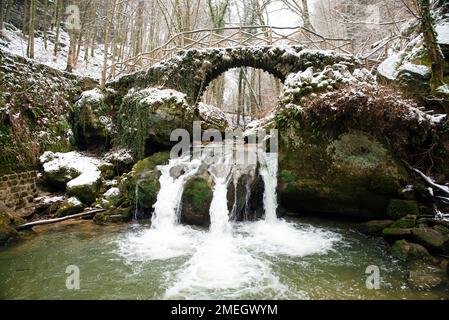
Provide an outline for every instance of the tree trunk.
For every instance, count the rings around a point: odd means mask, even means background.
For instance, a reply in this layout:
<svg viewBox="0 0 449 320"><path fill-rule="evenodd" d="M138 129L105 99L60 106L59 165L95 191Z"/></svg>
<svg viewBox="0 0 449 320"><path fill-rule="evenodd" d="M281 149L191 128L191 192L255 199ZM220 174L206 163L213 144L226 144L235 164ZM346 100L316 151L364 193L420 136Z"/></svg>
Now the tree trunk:
<svg viewBox="0 0 449 320"><path fill-rule="evenodd" d="M44 47L46 51L48 47L47 45L48 39L47 35L48 27L48 0L44 0L44 8L43 27L43 35Z"/></svg>
<svg viewBox="0 0 449 320"><path fill-rule="evenodd" d="M302 6L303 12L302 16L303 16L304 27L312 31L316 31L315 30L311 22L310 16L310 12L308 2L308 0L301 0L302 2Z"/></svg>
<svg viewBox="0 0 449 320"><path fill-rule="evenodd" d="M439 87L445 83L443 81L444 77L445 63L444 56L440 47L437 41L437 35L434 28L432 15L431 12L431 7L430 0L420 0L421 14L421 25L425 44L430 58L432 62L432 69L431 90L434 91Z"/></svg>
<svg viewBox="0 0 449 320"><path fill-rule="evenodd" d="M29 59L34 59L34 38L35 26L36 6L36 0L31 0L30 7L29 31L27 55Z"/></svg>
<svg viewBox="0 0 449 320"><path fill-rule="evenodd" d="M4 18L3 1L4 0L0 0L0 34L2 33L4 26L4 22L3 24Z"/></svg>
<svg viewBox="0 0 449 320"><path fill-rule="evenodd" d="M56 0L56 5L55 12L56 16L55 20L56 28L56 33L54 47L54 54L55 58L58 54L59 44L60 31L61 17L61 4L62 0Z"/></svg>
<svg viewBox="0 0 449 320"><path fill-rule="evenodd" d="M24 3L23 11L22 28L22 34L25 36L27 33L27 28L28 12L29 12L28 5L28 0L25 0Z"/></svg>

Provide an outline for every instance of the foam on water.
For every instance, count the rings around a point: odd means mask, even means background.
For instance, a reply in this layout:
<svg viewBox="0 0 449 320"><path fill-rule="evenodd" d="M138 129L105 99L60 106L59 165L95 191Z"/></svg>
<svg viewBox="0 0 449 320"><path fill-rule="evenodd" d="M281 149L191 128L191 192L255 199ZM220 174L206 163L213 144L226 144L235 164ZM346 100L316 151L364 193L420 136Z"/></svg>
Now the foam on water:
<svg viewBox="0 0 449 320"><path fill-rule="evenodd" d="M179 210L184 186L188 179L198 171L202 161L191 161L184 159L171 161L168 166L161 167L160 190L155 207L151 228L135 235L131 235L119 243L122 255L132 260L163 260L186 255L191 257L181 267L174 271L166 271L166 290L164 298L171 299L186 299L235 298L253 296L263 296L269 298L290 298L304 299L308 296L303 292L293 292L287 285L283 284L276 273L272 269L270 257L281 256L301 257L317 254L326 254L341 238L336 234L311 227L293 224L277 218L277 188L278 158L276 153L259 152L260 174L263 178L265 189L263 201L266 219L257 222L233 223L230 218L227 195L230 179L240 173L235 170L243 170L233 162L231 152L214 158L207 168L214 181L212 202L210 208L211 223L209 232L195 230L189 227L179 225ZM184 174L175 180L170 173L171 169L180 164L185 167Z"/></svg>

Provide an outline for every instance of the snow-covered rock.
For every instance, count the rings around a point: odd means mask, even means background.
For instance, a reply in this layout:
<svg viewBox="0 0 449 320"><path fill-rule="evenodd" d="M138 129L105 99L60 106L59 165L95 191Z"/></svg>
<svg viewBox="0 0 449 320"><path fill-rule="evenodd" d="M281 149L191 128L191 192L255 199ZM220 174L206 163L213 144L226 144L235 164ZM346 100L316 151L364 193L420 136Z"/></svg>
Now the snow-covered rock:
<svg viewBox="0 0 449 320"><path fill-rule="evenodd" d="M83 204L78 198L74 197L71 197L64 201L64 202L58 210L55 215L58 217L62 217L76 214L82 212L84 208Z"/></svg>
<svg viewBox="0 0 449 320"><path fill-rule="evenodd" d="M46 152L40 157L40 161L43 166L45 178L51 184L60 188L65 185L67 193L71 196L76 196L84 203L89 204L94 202L101 184L103 175L108 175L107 171L112 165L96 158L86 156L78 152L60 153Z"/></svg>
<svg viewBox="0 0 449 320"><path fill-rule="evenodd" d="M200 102L198 105L198 109L200 116L203 121L205 127L213 129L222 130L226 129L229 125L228 120L225 113L220 109L214 106L210 105Z"/></svg>
<svg viewBox="0 0 449 320"><path fill-rule="evenodd" d="M191 131L193 122L196 117L194 108L186 102L186 94L170 89L148 88L139 91L131 90L124 98L120 111L119 138L121 139L122 145L129 149L138 160L145 156L145 147L154 145L171 146L171 135L174 129L186 129Z"/></svg>

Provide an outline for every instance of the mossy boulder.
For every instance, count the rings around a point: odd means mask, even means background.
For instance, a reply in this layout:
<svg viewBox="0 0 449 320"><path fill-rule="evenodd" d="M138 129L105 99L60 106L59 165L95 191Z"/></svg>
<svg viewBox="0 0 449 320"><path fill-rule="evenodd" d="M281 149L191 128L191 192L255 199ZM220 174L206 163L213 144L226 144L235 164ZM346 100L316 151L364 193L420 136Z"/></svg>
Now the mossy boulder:
<svg viewBox="0 0 449 320"><path fill-rule="evenodd" d="M207 177L199 176L190 179L186 185L183 194L182 199L181 222L185 224L206 227L210 226L210 218L209 211L213 195L211 184L211 179Z"/></svg>
<svg viewBox="0 0 449 320"><path fill-rule="evenodd" d="M426 248L421 245L409 242L405 240L397 240L391 249L392 254L397 258L403 261L419 260L419 259L431 261L433 257L429 253Z"/></svg>
<svg viewBox="0 0 449 320"><path fill-rule="evenodd" d="M75 197L79 199L83 203L86 205L92 204L96 199L99 194L102 181L101 176L97 175L96 177L94 176L87 180L78 180L76 179L71 181L67 184L66 191L68 196Z"/></svg>
<svg viewBox="0 0 449 320"><path fill-rule="evenodd" d="M160 152L136 163L130 173L123 176L120 183L119 188L124 198L129 200L130 207L138 208L137 217L147 217L153 212L153 206L156 202L158 193L160 189L160 185L159 181L160 173L156 166L167 165L169 162L170 156L170 152Z"/></svg>
<svg viewBox="0 0 449 320"><path fill-rule="evenodd" d="M408 215L404 217L393 223L391 227L394 228L402 228L404 229L409 228L413 228L416 226L417 220L417 216L415 215Z"/></svg>
<svg viewBox="0 0 449 320"><path fill-rule="evenodd" d="M126 147L132 152L136 159L143 159L145 156L164 148L170 148L173 144L171 141L171 134L176 129L185 129L191 132L193 127L193 121L197 118L195 114L195 109L188 104L185 99L186 97L184 93L169 89L148 88L138 91L131 90L124 98L120 110L119 133L118 136L122 146Z"/></svg>
<svg viewBox="0 0 449 320"><path fill-rule="evenodd" d="M414 241L422 245L428 249L432 252L439 253L449 253L449 234L444 234L432 228L413 228L412 231L412 237Z"/></svg>
<svg viewBox="0 0 449 320"><path fill-rule="evenodd" d="M412 229L391 228L387 228L382 231L382 235L386 241L393 243L398 240L410 240L412 236Z"/></svg>
<svg viewBox="0 0 449 320"><path fill-rule="evenodd" d="M281 151L279 189L281 204L289 211L307 213L322 213L348 216L366 220L373 219L382 219L386 217L386 209L391 199L395 197L406 173L401 164L395 161L391 153L380 143L374 138L362 132L356 132L344 134L336 138L305 129L288 128L281 136Z"/></svg>
<svg viewBox="0 0 449 320"><path fill-rule="evenodd" d="M99 148L103 150L108 148L110 145L113 129L111 109L105 101L106 100L106 96L100 89L96 88L95 89L88 91L82 93L80 98L74 105L72 110L74 122L74 132L77 145L82 149L91 149L98 150Z"/></svg>
<svg viewBox="0 0 449 320"><path fill-rule="evenodd" d="M82 212L84 208L83 204L79 199L75 197L67 198L64 202L55 213L55 217L62 217L77 214Z"/></svg>
<svg viewBox="0 0 449 320"><path fill-rule="evenodd" d="M385 229L391 226L394 222L395 221L389 220L374 220L363 223L359 226L359 230L363 233L369 235L377 236L381 236L384 229Z"/></svg>
<svg viewBox="0 0 449 320"><path fill-rule="evenodd" d="M400 219L406 216L411 215L419 215L420 211L419 210L418 204L416 201L412 200L408 200L392 199L389 204L387 210L387 215L391 218L396 219Z"/></svg>
<svg viewBox="0 0 449 320"><path fill-rule="evenodd" d="M102 225L118 223L127 222L131 220L133 215L132 216L132 212L131 208L114 208L116 209L111 209L105 212L101 212L96 214L93 219L96 224Z"/></svg>

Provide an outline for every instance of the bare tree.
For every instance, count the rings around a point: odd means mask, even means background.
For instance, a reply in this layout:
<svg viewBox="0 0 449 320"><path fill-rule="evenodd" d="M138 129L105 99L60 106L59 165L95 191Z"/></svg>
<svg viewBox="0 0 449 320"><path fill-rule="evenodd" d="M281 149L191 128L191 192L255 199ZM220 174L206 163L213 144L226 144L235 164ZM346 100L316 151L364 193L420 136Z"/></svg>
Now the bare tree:
<svg viewBox="0 0 449 320"><path fill-rule="evenodd" d="M31 0L30 6L29 11L30 9L29 30L28 43L27 54L28 58L34 59L34 37L35 29L36 9L36 0Z"/></svg>

